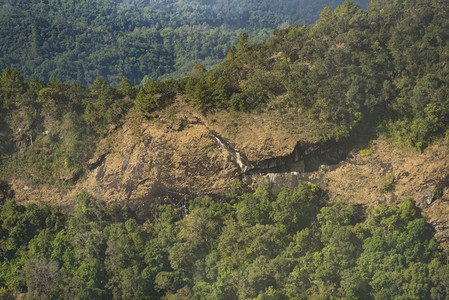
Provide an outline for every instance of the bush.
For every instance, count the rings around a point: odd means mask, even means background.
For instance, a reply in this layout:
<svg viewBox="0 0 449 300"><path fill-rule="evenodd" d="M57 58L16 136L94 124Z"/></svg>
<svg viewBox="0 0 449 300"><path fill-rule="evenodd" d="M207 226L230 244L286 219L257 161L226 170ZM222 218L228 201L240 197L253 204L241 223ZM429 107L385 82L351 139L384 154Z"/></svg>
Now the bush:
<svg viewBox="0 0 449 300"><path fill-rule="evenodd" d="M381 183L381 187L380 189L382 193L393 192L395 188L396 183L396 179L394 175L393 174L390 174L386 175Z"/></svg>
<svg viewBox="0 0 449 300"><path fill-rule="evenodd" d="M359 151L359 153L362 157L366 157L372 155L373 151L372 149L363 149Z"/></svg>

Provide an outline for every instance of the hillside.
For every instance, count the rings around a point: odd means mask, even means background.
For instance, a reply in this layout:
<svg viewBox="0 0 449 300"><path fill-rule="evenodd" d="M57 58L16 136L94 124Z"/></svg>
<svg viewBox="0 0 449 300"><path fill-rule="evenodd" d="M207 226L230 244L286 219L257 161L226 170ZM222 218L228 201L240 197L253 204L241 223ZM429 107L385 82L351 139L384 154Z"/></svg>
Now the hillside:
<svg viewBox="0 0 449 300"><path fill-rule="evenodd" d="M116 88L110 88L102 77L97 77L89 88L52 80L48 84L32 76L27 82L18 71L10 68L4 70L1 77L2 97L2 139L0 146L3 155L1 173L4 181L13 183L20 201L39 201L44 198L51 202L69 205L77 191L85 189L102 199L141 205L154 199L183 203L196 195L224 194L236 179L252 183L259 174L316 171L320 165L337 163L348 156L352 149L380 135L386 136L392 144L405 144L422 152L435 141L445 136L448 122L447 87L448 67L445 63L448 46L446 7L440 3L397 3L372 1L367 12L348 0L333 11L326 6L315 25L289 27L275 32L267 42L254 44L242 33L236 46L231 48L224 62L209 72L200 64L195 65L189 77L145 84L138 91L125 76ZM405 31L409 33L402 39L398 39Z"/></svg>
<svg viewBox="0 0 449 300"><path fill-rule="evenodd" d="M253 40L261 41L266 39L274 29L300 23L313 23L324 6L328 3L334 7L341 4L342 0L320 1L301 0L261 1L246 0L242 1L216 0L210 1L159 0L155 1L123 1L111 0L92 3L92 1L11 1L1 0L0 5L0 71L8 66L18 69L27 79L33 75L47 81L52 78L67 82L75 82L85 86L90 85L97 76L102 76L110 83L118 83L123 75L128 77L133 84L174 76L186 76L195 63L202 62L207 66L217 65L225 56L228 50L241 32L247 32ZM367 0L358 2L366 6Z"/></svg>
<svg viewBox="0 0 449 300"><path fill-rule="evenodd" d="M334 9L326 5L315 24L290 26L276 30L266 42L253 43L247 34L241 34L220 65L208 70L201 64L195 64L188 77L149 82L136 88L126 76L114 88L102 77L97 77L89 87L53 80L46 82L34 77L25 79L17 69L6 67L1 74L0 205L0 298L159 299L383 299L446 299L449 294L448 242L449 238L449 100L449 8L443 0L397 1L373 0L365 11L349 0Z"/></svg>
<svg viewBox="0 0 449 300"><path fill-rule="evenodd" d="M27 82L17 70L6 68L1 75L2 101L2 176L6 182L18 181L28 188L47 184L61 190L63 195L84 186L101 198L120 201L134 199L151 201L153 186L162 199L170 192L181 195L182 200L190 195L223 194L235 179L269 173L314 171L321 164L335 163L344 158L358 143L365 143L380 134L387 136L391 143L408 145L422 152L436 140L446 135L449 111L447 100L448 67L445 63L448 46L446 7L440 3L387 3L372 1L367 12L348 0L333 11L326 6L315 25L289 27L275 32L267 42L254 44L242 33L236 46L231 48L224 62L209 72L200 64L195 65L189 77L145 84L138 91L125 76L116 88L110 88L102 77L97 77L89 88L52 80L48 84L32 76ZM103 176L95 175L103 164ZM409 33L402 39L398 39L405 31Z"/></svg>

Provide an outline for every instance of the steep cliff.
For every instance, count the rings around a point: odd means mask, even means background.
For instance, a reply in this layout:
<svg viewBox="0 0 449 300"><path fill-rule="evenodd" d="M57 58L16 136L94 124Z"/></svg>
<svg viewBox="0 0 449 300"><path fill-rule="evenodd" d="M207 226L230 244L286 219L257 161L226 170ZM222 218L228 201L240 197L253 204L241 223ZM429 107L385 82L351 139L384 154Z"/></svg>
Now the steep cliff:
<svg viewBox="0 0 449 300"><path fill-rule="evenodd" d="M263 181L272 183L275 192L284 187L295 187L299 179L313 182L328 192L331 201L346 197L349 201L368 205L382 202L393 203L402 201L406 197L411 197L423 211L438 232L440 240L447 240L449 235L449 219L446 212L449 208L449 165L448 144L444 141L436 143L421 154L412 149L393 146L384 138L375 139L366 150L359 151L341 142L319 142L319 125L310 120L294 118L292 114L283 116L278 113L234 114L222 111L204 115L180 99L174 105L147 119L132 111L127 116L123 124L101 141L96 154L88 163L86 176L76 186L59 188L49 185L39 185L21 180L14 180L11 184L18 202L48 202L70 207L76 194L82 189L107 202L118 202L128 204L141 214L145 214L145 205L167 202L179 207L185 207L188 201L199 195L218 195L230 190L235 180L241 180L250 185Z"/></svg>
<svg viewBox="0 0 449 300"><path fill-rule="evenodd" d="M99 145L97 152L85 167L87 171L86 176L74 187L69 186L58 189L49 185L37 185L20 180L12 181L17 199L24 202L40 202L44 198L53 203L69 205L77 192L83 189L108 202L115 201L124 202L133 206L162 201L167 201L180 205L197 195L214 194L222 194L229 190L235 180L245 180L249 183L249 174L253 176L271 169L289 168L290 163L300 163L307 147L314 148L319 144L319 126L315 122L304 119L293 118L292 114L283 116L278 113L238 114L221 111L205 116L180 99L175 104L148 119L133 111L128 114L122 125L113 130ZM48 198L42 195L43 190L48 191Z"/></svg>

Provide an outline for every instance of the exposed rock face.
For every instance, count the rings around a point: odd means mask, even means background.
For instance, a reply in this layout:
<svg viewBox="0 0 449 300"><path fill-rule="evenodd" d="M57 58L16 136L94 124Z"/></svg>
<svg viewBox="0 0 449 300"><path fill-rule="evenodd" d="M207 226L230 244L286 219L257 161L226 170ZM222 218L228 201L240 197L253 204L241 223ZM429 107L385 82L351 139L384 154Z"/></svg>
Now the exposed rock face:
<svg viewBox="0 0 449 300"><path fill-rule="evenodd" d="M44 188L21 181L13 181L19 202L41 202L43 198L52 203L70 205L76 193L83 189L108 202L117 201L139 206L160 201L166 201L180 205L198 195L221 194L228 190L236 179L247 179L262 174L283 172L289 170L303 172L306 166L303 157L318 149L316 145L319 137L316 124L311 121L285 118L277 113L247 114L234 115L223 111L203 116L190 106L181 102L168 108L149 120L140 118L131 112L121 127L115 129L107 138L100 142L96 156L86 164L87 177L72 189L57 192L50 186L45 186L47 191L52 190L47 197L42 197L40 191Z"/></svg>
<svg viewBox="0 0 449 300"><path fill-rule="evenodd" d="M308 144L313 145L311 133L304 135L305 128L293 130L298 121L277 121L283 119L271 114L254 116L250 115L240 115L236 116L215 114L204 117L189 106L182 106L176 110L168 109L153 119L139 121L131 115L121 128L117 129L106 141L109 145L98 152L96 157L89 161L87 179L80 183L69 196L73 197L76 192L83 189L106 201L118 201L139 207L149 203L165 201L180 206L197 195L222 194L230 188L236 179L245 179L249 174L268 173L271 166L276 172L296 166L304 166L302 159L307 150L300 147L298 141L304 139ZM247 136L243 136L241 132L246 132Z"/></svg>
<svg viewBox="0 0 449 300"><path fill-rule="evenodd" d="M380 138L371 143L369 155L363 155L354 149L343 162L336 164L328 164L330 160L325 151L320 155L313 155L305 156L304 162L319 160L327 162L316 169L309 169L305 168L305 172L290 171L283 173L269 173L256 177L260 180L272 183L276 192L283 186L290 187L295 186L299 180L305 180L318 185L328 192L331 202L343 198L353 202L366 205L382 203L397 203L410 196L422 210L423 214L436 231L436 237L439 241L449 245L449 144L445 141L440 141L429 148L422 154L410 148L400 148L392 146L384 139ZM330 156L341 153L337 150L329 152Z"/></svg>
<svg viewBox="0 0 449 300"><path fill-rule="evenodd" d="M281 116L270 114L248 115L242 114L237 116L217 114L205 117L188 107L180 107L176 110L167 110L151 120L140 120L131 114L126 121L101 143L97 155L86 165L87 177L74 187L63 190L48 185L35 185L22 181L12 181L12 187L19 202L39 202L43 200L65 206L72 206L74 197L80 190L84 189L107 202L116 201L128 204L144 215L145 207L153 203L168 202L180 207L195 196L210 194L221 194L229 190L235 179L241 179L250 184L260 181L272 182L275 193L283 186L294 187L300 179L317 184L328 192L332 202L343 197L354 202L365 204L385 202L393 203L411 196L437 231L437 237L442 241L449 241L449 146L444 142L434 145L421 154L411 149L400 149L390 146L385 139L374 140L368 154L363 155L340 144L321 144L311 131L316 124L305 124L298 129L299 120L289 121Z"/></svg>
<svg viewBox="0 0 449 300"><path fill-rule="evenodd" d="M93 192L95 196L107 200L147 202L155 198L180 199L189 199L191 195L206 194L213 194L226 189L229 185L229 179L239 175L239 167L230 155L203 124L197 123L186 124L184 128L179 131L148 123L141 126L141 136L134 136L127 124L117 133L114 145L101 164L90 172L86 181L80 187Z"/></svg>

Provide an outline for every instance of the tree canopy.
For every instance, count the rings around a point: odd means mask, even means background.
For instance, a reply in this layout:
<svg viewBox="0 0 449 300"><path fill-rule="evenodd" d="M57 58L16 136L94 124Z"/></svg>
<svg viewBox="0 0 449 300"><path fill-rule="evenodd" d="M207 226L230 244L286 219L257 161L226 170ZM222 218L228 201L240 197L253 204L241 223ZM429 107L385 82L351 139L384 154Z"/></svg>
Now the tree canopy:
<svg viewBox="0 0 449 300"><path fill-rule="evenodd" d="M326 204L325 194L313 185L302 183L293 190L282 189L277 195L271 193L269 186L263 184L254 192L219 198L204 197L191 200L186 216L169 204L154 207L153 220L138 220L128 208L116 204L107 206L84 191L77 195L74 214L70 215L52 206L18 205L11 199L0 204L0 271L0 295L5 299L12 299L22 293L26 299L156 299L164 298L215 299L304 299L317 298L354 299L388 299L392 298L423 299L444 299L448 296L449 272L447 254L432 237L432 232L410 199L406 199L398 205L360 206L343 201L332 204Z"/></svg>
<svg viewBox="0 0 449 300"><path fill-rule="evenodd" d="M96 2L86 0L72 1L5 1L0 1L0 70L9 67L17 68L27 79L33 75L46 81L53 78L69 83L77 83L87 86L98 76L102 76L110 83L117 84L124 75L134 84L169 77L186 75L196 62L202 62L208 66L216 65L225 57L228 50L242 31L248 32L251 38L259 41L267 38L273 29L296 23L313 23L324 5L328 2L334 6L340 4L341 0L323 1L306 1L284 0L275 2L266 0L261 1L247 0L242 1L216 0L203 1L163 0L149 1L129 0L125 1L111 0ZM361 0L361 4L367 5L367 0Z"/></svg>

